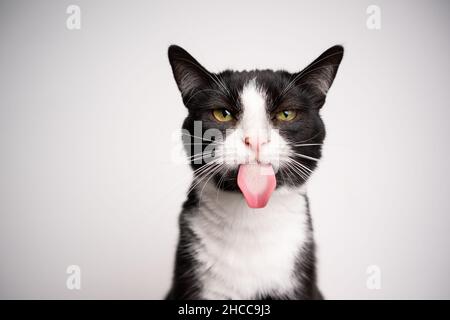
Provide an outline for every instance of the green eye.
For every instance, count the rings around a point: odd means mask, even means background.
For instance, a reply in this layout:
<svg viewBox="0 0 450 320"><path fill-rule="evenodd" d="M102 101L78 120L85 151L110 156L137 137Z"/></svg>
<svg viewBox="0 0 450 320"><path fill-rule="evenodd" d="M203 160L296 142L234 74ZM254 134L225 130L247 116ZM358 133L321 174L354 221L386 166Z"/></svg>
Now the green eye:
<svg viewBox="0 0 450 320"><path fill-rule="evenodd" d="M234 118L231 113L227 109L223 108L219 109L214 109L213 111L213 115L216 120L220 122L227 122L233 120Z"/></svg>
<svg viewBox="0 0 450 320"><path fill-rule="evenodd" d="M278 113L277 112L276 118L281 121L291 121L296 118L297 114L297 112L293 110L284 110Z"/></svg>

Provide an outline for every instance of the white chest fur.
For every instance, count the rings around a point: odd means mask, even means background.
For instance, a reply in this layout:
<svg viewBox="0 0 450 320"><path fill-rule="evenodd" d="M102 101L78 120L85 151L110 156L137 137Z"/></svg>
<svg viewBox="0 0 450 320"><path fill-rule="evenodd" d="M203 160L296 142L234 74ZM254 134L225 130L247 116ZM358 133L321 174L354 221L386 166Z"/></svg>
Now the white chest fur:
<svg viewBox="0 0 450 320"><path fill-rule="evenodd" d="M206 299L248 299L258 294L273 293L289 294L297 284L293 276L293 272L299 251L309 236L307 223L306 202L303 190L295 190L281 189L274 192L267 206L261 209L252 209L247 206L242 196L238 193L224 192L218 191L213 185L207 185L201 194L199 212L191 217L190 224L193 230L200 240L195 246L196 257L201 263L201 267L196 271L202 283L202 297Z"/></svg>

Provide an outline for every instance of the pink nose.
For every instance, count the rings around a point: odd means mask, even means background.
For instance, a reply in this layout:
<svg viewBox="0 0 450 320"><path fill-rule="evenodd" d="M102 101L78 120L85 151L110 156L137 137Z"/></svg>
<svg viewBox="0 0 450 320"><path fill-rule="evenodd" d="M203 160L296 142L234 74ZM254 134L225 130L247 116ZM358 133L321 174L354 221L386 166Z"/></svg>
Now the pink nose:
<svg viewBox="0 0 450 320"><path fill-rule="evenodd" d="M244 138L244 142L246 146L247 146L253 150L258 154L261 146L262 145L268 142L268 140L260 137L250 137L248 136Z"/></svg>

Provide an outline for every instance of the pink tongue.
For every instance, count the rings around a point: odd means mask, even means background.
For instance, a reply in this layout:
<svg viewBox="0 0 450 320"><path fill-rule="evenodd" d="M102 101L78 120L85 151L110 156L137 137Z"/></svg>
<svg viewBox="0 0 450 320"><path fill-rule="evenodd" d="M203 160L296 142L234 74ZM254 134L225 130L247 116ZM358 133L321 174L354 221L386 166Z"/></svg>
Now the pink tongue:
<svg viewBox="0 0 450 320"><path fill-rule="evenodd" d="M240 165L237 180L238 185L244 196L247 203L250 208L261 208L265 207L270 197L276 186L276 180L272 165L248 164L244 164Z"/></svg>

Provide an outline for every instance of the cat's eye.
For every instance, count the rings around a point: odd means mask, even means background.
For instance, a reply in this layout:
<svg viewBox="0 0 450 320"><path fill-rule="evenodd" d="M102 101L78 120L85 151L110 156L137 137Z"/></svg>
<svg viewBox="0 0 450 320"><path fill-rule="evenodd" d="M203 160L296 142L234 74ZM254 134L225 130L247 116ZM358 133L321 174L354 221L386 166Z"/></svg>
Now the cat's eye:
<svg viewBox="0 0 450 320"><path fill-rule="evenodd" d="M219 108L221 109L214 109L212 113L215 119L220 122L227 122L233 120L234 118L229 110L228 110L224 108Z"/></svg>
<svg viewBox="0 0 450 320"><path fill-rule="evenodd" d="M282 121L291 121L295 119L297 115L297 112L293 110L284 110L282 111L277 113L276 115L276 119Z"/></svg>

